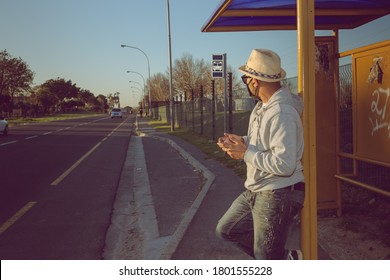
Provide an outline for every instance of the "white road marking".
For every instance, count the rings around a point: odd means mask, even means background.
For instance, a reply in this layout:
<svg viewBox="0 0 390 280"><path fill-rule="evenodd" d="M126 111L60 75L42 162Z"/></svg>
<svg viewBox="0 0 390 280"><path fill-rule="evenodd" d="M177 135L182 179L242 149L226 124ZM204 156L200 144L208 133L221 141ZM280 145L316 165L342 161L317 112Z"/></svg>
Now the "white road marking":
<svg viewBox="0 0 390 280"><path fill-rule="evenodd" d="M0 146L3 146L11 144L18 142L19 141L12 141L8 142L0 144Z"/></svg>

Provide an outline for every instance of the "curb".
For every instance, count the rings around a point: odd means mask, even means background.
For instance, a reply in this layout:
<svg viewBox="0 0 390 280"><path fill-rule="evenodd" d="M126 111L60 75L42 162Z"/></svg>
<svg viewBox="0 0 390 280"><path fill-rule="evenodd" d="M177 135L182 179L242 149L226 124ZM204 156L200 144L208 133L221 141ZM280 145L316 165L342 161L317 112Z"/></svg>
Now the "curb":
<svg viewBox="0 0 390 280"><path fill-rule="evenodd" d="M207 193L215 179L215 175L203 165L172 140L167 138L148 134L138 130L138 122L136 122L136 132L139 136L144 137L151 137L160 141L164 141L171 145L174 149L178 151L181 156L190 163L193 167L202 172L202 175L207 179L201 190L192 204L187 211L184 217L181 221L176 230L165 247L160 257L161 260L168 260L172 257L189 226L192 220L200 206Z"/></svg>

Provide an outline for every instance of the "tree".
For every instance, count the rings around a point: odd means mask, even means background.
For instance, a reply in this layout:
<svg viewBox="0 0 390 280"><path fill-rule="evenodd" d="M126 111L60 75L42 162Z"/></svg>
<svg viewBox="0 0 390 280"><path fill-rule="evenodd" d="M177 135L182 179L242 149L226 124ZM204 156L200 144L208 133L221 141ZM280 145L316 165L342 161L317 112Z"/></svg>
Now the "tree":
<svg viewBox="0 0 390 280"><path fill-rule="evenodd" d="M195 97L198 97L199 93L198 91L201 85L203 85L205 90L209 88L210 84L210 67L203 59L199 60L200 59L194 60L191 54L185 53L181 59L176 59L174 63L173 72L173 79L174 87L175 91L182 91L191 92L193 89L195 92Z"/></svg>
<svg viewBox="0 0 390 280"><path fill-rule="evenodd" d="M89 90L81 89L78 93L78 99L83 102L87 104L87 103L91 103L96 99L93 93L92 94Z"/></svg>
<svg viewBox="0 0 390 280"><path fill-rule="evenodd" d="M44 86L39 86L41 87L38 87L34 97L35 101L35 103L42 111L45 114L55 110L55 107L58 101L58 97L52 94L52 93L49 88Z"/></svg>
<svg viewBox="0 0 390 280"><path fill-rule="evenodd" d="M29 89L34 77L34 73L30 70L28 65L20 58L14 58L10 56L6 50L0 51L0 96L9 96L9 99L4 97L0 98L4 101L4 100L8 102L9 111L13 110L14 96L20 93Z"/></svg>
<svg viewBox="0 0 390 280"><path fill-rule="evenodd" d="M152 101L164 101L169 100L169 93L170 95L169 86L169 79L167 74L157 73L158 74L154 74L151 78L151 81L147 84L150 84L151 88L150 87L151 91Z"/></svg>
<svg viewBox="0 0 390 280"><path fill-rule="evenodd" d="M120 99L119 97L120 93L118 92L116 92L112 94L111 93L107 95L108 104L110 108L118 107L119 109L120 105Z"/></svg>
<svg viewBox="0 0 390 280"><path fill-rule="evenodd" d="M174 87L175 91L187 92L187 101L191 94L194 90L194 97L199 99L200 90L200 86L203 86L203 93L210 98L211 92L211 62L207 63L202 59L195 59L189 54L183 54L182 58L175 61L173 72ZM242 84L241 79L238 79L236 73L232 71L232 67L228 65L226 73L232 72L232 78L233 96L236 98L240 98L246 95L246 87ZM215 79L215 92L216 98L219 102L224 103L224 79Z"/></svg>
<svg viewBox="0 0 390 280"><path fill-rule="evenodd" d="M65 79L59 77L56 79L51 79L42 84L41 87L47 90L55 97L56 103L55 105L57 110L61 110L65 108L71 108L75 106L79 106L81 103L76 103L79 105L75 105L75 102L78 102L78 97L80 90L75 84L73 84L71 80L66 81Z"/></svg>
<svg viewBox="0 0 390 280"><path fill-rule="evenodd" d="M0 115L2 111L7 112L7 111L9 112L10 111L11 97L7 95L1 95L0 93Z"/></svg>
<svg viewBox="0 0 390 280"><path fill-rule="evenodd" d="M99 103L99 107L102 112L106 111L107 110L109 106L108 105L107 97L101 94L97 96L96 99Z"/></svg>
<svg viewBox="0 0 390 280"><path fill-rule="evenodd" d="M57 97L60 102L65 100L68 99L77 98L80 89L75 85L77 84L73 84L71 80L65 81L66 80L62 78L58 78L56 79L51 79L42 84L42 87L46 87L49 91Z"/></svg>
<svg viewBox="0 0 390 280"><path fill-rule="evenodd" d="M40 112L51 113L66 108L72 109L77 108L84 108L88 110L105 110L107 106L107 99L97 100L93 94L89 90L81 89L70 80L66 80L62 78L51 79L32 89L31 85L33 81L34 73L30 70L28 65L20 58L14 58L5 50L0 51L0 111L12 112L14 108L20 108L24 116L28 111L36 113ZM114 100L115 104L119 105L119 93L114 93ZM102 107L101 100L104 100Z"/></svg>
<svg viewBox="0 0 390 280"><path fill-rule="evenodd" d="M88 90L84 89L81 89L78 94L78 100L82 103L84 108L87 110L94 110L92 111L100 110L100 104L96 97L95 97L93 93Z"/></svg>

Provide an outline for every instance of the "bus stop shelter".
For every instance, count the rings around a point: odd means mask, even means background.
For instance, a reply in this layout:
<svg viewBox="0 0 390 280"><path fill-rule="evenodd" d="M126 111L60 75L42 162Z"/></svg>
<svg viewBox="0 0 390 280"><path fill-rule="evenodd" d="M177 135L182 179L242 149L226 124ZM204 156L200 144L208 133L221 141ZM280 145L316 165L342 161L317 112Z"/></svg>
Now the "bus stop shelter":
<svg viewBox="0 0 390 280"><path fill-rule="evenodd" d="M302 248L304 259L317 259L317 211L318 207L339 209L339 201L328 196L335 196L339 195L336 181L337 167L336 155L338 150L337 143L336 107L338 92L338 30L355 28L386 15L390 14L390 0L260 0L222 0L201 29L204 32L258 31L267 30L297 30L298 55L298 92L303 98L305 106L302 119L304 127L305 149L303 159L305 178L307 186L306 191L305 206L302 213ZM327 75L316 73L316 60L318 49L326 49L328 57L324 64L327 71ZM315 38L315 30L333 30L333 35L325 38ZM390 48L389 41L379 50L388 54ZM333 95L325 94L332 91Z"/></svg>

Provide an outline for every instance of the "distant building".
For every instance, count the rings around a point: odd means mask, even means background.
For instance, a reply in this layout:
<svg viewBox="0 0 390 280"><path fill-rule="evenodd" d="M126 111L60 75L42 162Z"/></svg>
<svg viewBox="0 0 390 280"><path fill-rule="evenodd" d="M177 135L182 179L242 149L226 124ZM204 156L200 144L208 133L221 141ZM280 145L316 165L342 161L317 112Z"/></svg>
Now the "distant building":
<svg viewBox="0 0 390 280"><path fill-rule="evenodd" d="M246 98L243 98L235 99L235 111L252 111L254 107L256 104L256 100L250 97Z"/></svg>

